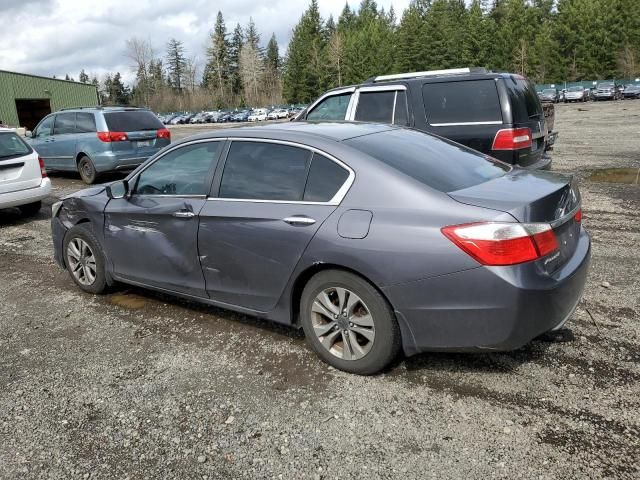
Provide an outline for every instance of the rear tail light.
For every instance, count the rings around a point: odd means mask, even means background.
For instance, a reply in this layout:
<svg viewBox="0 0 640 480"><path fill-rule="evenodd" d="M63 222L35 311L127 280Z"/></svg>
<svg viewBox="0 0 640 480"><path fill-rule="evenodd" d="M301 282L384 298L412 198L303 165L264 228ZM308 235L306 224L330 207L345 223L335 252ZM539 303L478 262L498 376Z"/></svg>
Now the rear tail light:
<svg viewBox="0 0 640 480"><path fill-rule="evenodd" d="M578 210L574 216L574 221L579 223L580 222L582 221L582 211L583 210L579 209Z"/></svg>
<svg viewBox="0 0 640 480"><path fill-rule="evenodd" d="M42 178L46 178L47 176L47 174L44 162L42 158L40 157L38 157L39 164Z"/></svg>
<svg viewBox="0 0 640 480"><path fill-rule="evenodd" d="M127 141L129 136L124 132L97 132L97 137L103 142L112 142Z"/></svg>
<svg viewBox="0 0 640 480"><path fill-rule="evenodd" d="M460 248L483 265L494 266L512 265L535 260L544 257L557 250L559 245L552 228L549 224L472 223L442 228L442 233Z"/></svg>
<svg viewBox="0 0 640 480"><path fill-rule="evenodd" d="M171 136L170 132L168 129L164 128L165 129L161 129L157 130L157 138L162 139L169 139L170 141Z"/></svg>
<svg viewBox="0 0 640 480"><path fill-rule="evenodd" d="M495 150L514 150L531 147L532 143L532 134L530 128L516 128L514 129L502 129L497 132L493 142L492 149Z"/></svg>

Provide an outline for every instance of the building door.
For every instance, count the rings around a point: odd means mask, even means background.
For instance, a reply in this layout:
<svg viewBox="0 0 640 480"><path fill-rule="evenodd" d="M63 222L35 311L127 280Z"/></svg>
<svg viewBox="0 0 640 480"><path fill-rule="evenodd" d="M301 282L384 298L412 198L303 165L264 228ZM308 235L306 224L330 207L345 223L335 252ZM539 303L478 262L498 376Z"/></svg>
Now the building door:
<svg viewBox="0 0 640 480"><path fill-rule="evenodd" d="M28 130L33 130L41 119L51 113L50 99L15 99L16 109L19 121L19 126L24 127Z"/></svg>

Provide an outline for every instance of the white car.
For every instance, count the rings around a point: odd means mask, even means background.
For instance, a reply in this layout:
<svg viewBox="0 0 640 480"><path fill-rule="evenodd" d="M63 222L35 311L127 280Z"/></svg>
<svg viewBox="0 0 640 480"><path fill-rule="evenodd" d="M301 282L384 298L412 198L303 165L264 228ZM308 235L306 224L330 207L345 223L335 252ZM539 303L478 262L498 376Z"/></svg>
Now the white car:
<svg viewBox="0 0 640 480"><path fill-rule="evenodd" d="M253 111L253 113L248 117L248 121L253 122L262 121L266 121L267 119L267 110L265 109L257 109Z"/></svg>
<svg viewBox="0 0 640 480"><path fill-rule="evenodd" d="M34 215L39 212L42 200L50 195L51 189L51 183L47 175L43 161L34 150L11 129L0 128L0 209L18 207L24 215Z"/></svg>

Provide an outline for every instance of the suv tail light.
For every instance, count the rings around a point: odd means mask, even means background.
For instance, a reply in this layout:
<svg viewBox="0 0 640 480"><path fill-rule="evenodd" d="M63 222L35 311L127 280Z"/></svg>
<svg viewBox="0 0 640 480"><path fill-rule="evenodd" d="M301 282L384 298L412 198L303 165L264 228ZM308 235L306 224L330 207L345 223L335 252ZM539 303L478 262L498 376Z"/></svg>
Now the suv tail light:
<svg viewBox="0 0 640 480"><path fill-rule="evenodd" d="M103 142L112 142L127 141L129 136L124 132L97 132L97 137Z"/></svg>
<svg viewBox="0 0 640 480"><path fill-rule="evenodd" d="M502 129L497 132L493 142L492 149L495 150L514 150L531 147L532 143L532 131L528 128L516 128L514 129Z"/></svg>
<svg viewBox="0 0 640 480"><path fill-rule="evenodd" d="M42 158L40 157L38 157L39 164L42 178L46 178L47 176L45 165Z"/></svg>
<svg viewBox="0 0 640 480"><path fill-rule="evenodd" d="M475 223L444 227L441 232L460 248L483 265L496 266L512 265L530 261L545 257L559 248L559 244L551 226L547 224L489 223Z"/></svg>
<svg viewBox="0 0 640 480"><path fill-rule="evenodd" d="M157 138L162 139L169 139L170 141L171 136L170 132L168 129L164 128L162 129L157 130Z"/></svg>

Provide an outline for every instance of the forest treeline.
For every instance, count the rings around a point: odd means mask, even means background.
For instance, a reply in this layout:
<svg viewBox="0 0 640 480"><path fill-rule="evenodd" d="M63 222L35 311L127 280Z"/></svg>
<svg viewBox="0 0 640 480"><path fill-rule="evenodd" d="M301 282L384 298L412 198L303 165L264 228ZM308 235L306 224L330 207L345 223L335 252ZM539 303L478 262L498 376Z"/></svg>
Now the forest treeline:
<svg viewBox="0 0 640 480"><path fill-rule="evenodd" d="M282 57L274 34L264 45L253 20L245 27L238 24L230 32L220 11L211 31L205 52L186 52L180 39L169 39L166 45L151 45L148 41L137 38L127 39L126 48L136 74L136 84L130 89L123 84L119 73L106 76L98 85L105 102L146 104L157 111L190 110L248 105L253 106L309 102L328 88L360 82L371 76L392 73L471 66L483 66L493 70L522 73L538 83L614 78L640 77L640 0L473 0L468 4L463 0L415 0L402 12L380 8L374 0L363 0L354 8L347 3L338 17L321 18L317 0L312 1L293 29L286 53Z"/></svg>

